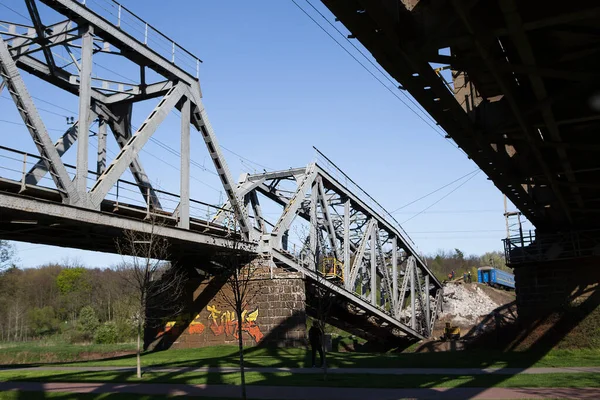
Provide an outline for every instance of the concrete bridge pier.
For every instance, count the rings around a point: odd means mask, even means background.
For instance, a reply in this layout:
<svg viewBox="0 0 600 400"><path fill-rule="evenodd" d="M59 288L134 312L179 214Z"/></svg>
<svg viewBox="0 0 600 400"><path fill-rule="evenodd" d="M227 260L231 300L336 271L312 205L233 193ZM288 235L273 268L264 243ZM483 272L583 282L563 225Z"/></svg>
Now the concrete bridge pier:
<svg viewBox="0 0 600 400"><path fill-rule="evenodd" d="M197 262L193 264L186 264L190 276L181 295L183 310L176 315L169 315L162 318L150 317L156 321L147 327L145 334L145 348L160 350L172 348L192 348L226 344L237 345L237 325L242 324L244 345L249 346L263 345L272 346L300 346L305 344L306 333L305 288L304 280L300 273L288 271L281 268L275 268L272 275L268 268L253 274L248 285L242 320L238 320L232 302L232 288L225 276L209 273L215 269Z"/></svg>
<svg viewBox="0 0 600 400"><path fill-rule="evenodd" d="M600 257L594 257L576 258L565 260L526 263L515 265L514 271L515 275L518 313L521 319L526 320L534 319L543 315L562 310L571 305L575 305L585 300L593 291L597 290L600 282Z"/></svg>
<svg viewBox="0 0 600 400"><path fill-rule="evenodd" d="M558 234L538 234L526 241L521 238L506 240L506 253L508 265L514 269L519 318L524 321L535 319L554 312L564 311L566 308L580 304L600 288L600 242L597 235L587 232L566 232Z"/></svg>

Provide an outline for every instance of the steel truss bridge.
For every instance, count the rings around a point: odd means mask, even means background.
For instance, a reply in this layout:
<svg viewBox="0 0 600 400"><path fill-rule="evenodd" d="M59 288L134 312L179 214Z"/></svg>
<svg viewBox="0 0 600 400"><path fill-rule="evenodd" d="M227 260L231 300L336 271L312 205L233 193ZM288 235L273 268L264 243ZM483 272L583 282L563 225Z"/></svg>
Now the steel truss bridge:
<svg viewBox="0 0 600 400"><path fill-rule="evenodd" d="M72 0L24 0L31 20L30 25L0 20L0 88L9 93L38 151L36 155L0 145L0 238L115 253L115 240L126 230L145 232L155 229L170 241L172 254L187 260L207 260L233 248L265 258L274 266L301 272L312 284L324 287L333 294L338 306L335 320L360 332L367 337L403 337L418 339L430 336L441 301L441 284L430 272L411 241L394 218L325 157L303 168L242 176L237 182L233 180L204 107L198 76L200 60L121 5L111 0L89 2ZM168 193L154 188L139 158L140 153L173 108L181 112L180 189L178 193ZM53 141L22 78L24 71L79 98L78 119L57 141ZM190 143L191 127L200 133L227 197L226 205L219 207L190 198ZM138 83L122 82L91 75L93 60L99 53L122 57L138 67ZM133 129L131 123L133 106L156 97L161 99L138 129ZM88 131L93 120L98 122L98 155L95 171L90 168ZM79 49L82 59L72 58L76 69L60 67L53 50L59 46L67 50ZM275 224L268 224L261 211L267 202L278 207L282 213ZM60 15L60 22L44 25L38 9L42 4ZM107 142L110 130L120 150L112 160L107 155ZM65 163L62 156L72 147L76 147L76 166ZM123 191L137 191L144 205L129 202ZM289 238L294 232L302 236L302 245L291 249ZM197 205L211 210L206 217L195 215L191 211ZM171 209L160 204L166 196L178 205ZM335 273L322 269L326 260L333 260ZM128 168L135 182L122 178ZM149 221L155 218L162 221L158 228ZM134 22L142 29L130 30Z"/></svg>

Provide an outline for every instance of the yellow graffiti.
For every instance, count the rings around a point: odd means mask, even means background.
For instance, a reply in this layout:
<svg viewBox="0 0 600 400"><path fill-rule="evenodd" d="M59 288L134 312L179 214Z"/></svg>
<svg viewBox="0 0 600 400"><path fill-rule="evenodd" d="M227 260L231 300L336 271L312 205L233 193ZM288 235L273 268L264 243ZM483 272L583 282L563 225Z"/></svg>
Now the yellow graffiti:
<svg viewBox="0 0 600 400"><path fill-rule="evenodd" d="M227 336L234 335L237 339L238 333L237 331L238 323L235 312L227 310L228 311L223 312L217 309L216 306L207 305L207 309L210 313L208 319L212 319L212 323L210 327L213 333L218 336L224 334ZM241 315L241 322L242 330L246 332L258 343L263 337L263 335L256 323L259 312L258 308L252 312L248 312L248 310L244 309Z"/></svg>
<svg viewBox="0 0 600 400"><path fill-rule="evenodd" d="M252 312L247 314L246 321L251 322L256 322L256 320L258 316L259 311L258 308L256 310ZM242 312L242 322L244 322L244 319L246 311L245 309L243 314Z"/></svg>
<svg viewBox="0 0 600 400"><path fill-rule="evenodd" d="M209 305L208 304L207 309L210 313L209 320L211 317L215 324L217 323L217 318L221 315L221 311L217 310L216 306L211 306Z"/></svg>

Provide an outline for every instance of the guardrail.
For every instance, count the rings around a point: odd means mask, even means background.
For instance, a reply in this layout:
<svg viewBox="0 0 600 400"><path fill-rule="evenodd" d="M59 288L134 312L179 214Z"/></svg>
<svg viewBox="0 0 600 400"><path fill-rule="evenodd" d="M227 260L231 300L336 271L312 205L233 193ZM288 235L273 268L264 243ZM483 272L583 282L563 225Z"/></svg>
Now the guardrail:
<svg viewBox="0 0 600 400"><path fill-rule="evenodd" d="M585 231L572 231L550 234L537 234L531 231L525 234L503 239L507 264L514 264L560 260L600 255L600 230L589 230Z"/></svg>
<svg viewBox="0 0 600 400"><path fill-rule="evenodd" d="M32 186L26 184L26 180L32 167L36 165L41 158L37 155L6 147L0 145L0 177L21 183L24 190ZM114 201L115 207L124 206L133 206L146 209L148 213L157 212L149 201L145 201L141 194L141 190L148 190L148 188L126 180L119 179L107 195L107 199ZM215 205L196 200L190 198L190 218L209 222L219 212L225 212L229 217L223 225L229 227L228 221L233 221L233 216L231 211ZM180 196L177 194L154 188L153 189L162 206L161 214L166 213L173 213L179 204ZM46 173L36 186L51 189L56 188L51 177ZM94 171L88 171L87 184L88 190L94 185L98 174ZM69 176L72 180L75 176L76 166L65 164Z"/></svg>
<svg viewBox="0 0 600 400"><path fill-rule="evenodd" d="M200 65L203 61L178 44L173 40L165 35L121 4L114 0L77 0L87 8L118 27L126 33L147 46L162 57L171 62L192 76L199 78Z"/></svg>

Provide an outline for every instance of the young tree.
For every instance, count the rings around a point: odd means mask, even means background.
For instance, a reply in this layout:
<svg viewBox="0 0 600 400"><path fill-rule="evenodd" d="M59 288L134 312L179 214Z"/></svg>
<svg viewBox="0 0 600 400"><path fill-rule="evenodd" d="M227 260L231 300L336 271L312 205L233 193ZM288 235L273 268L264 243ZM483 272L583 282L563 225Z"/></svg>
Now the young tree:
<svg viewBox="0 0 600 400"><path fill-rule="evenodd" d="M79 318L78 323L80 331L84 334L87 340L92 340L96 331L100 324L93 307L89 306L84 306L81 310L79 314Z"/></svg>
<svg viewBox="0 0 600 400"><path fill-rule="evenodd" d="M260 271L264 269L262 263L259 258L252 260L251 256L239 250L238 242L234 242L231 247L224 251L218 262L215 262L221 271L221 276L225 283L221 291L221 297L224 303L235 310L237 324L236 328L237 332L241 381L241 395L244 400L247 398L246 391L243 334L243 326L245 314L245 309L248 305L257 295L259 291L259 286L255 281Z"/></svg>
<svg viewBox="0 0 600 400"><path fill-rule="evenodd" d="M171 265L163 260L169 259L169 245L167 239L157 234L159 226L154 217L151 221L151 231L146 233L131 231L124 231L123 237L116 242L118 253L123 257L123 261L118 267L124 282L133 292L137 338L136 360L137 364L137 377L141 378L141 365L142 333L146 327L162 323L164 319L177 314L184 308L181 301L185 283L185 272L177 265Z"/></svg>

